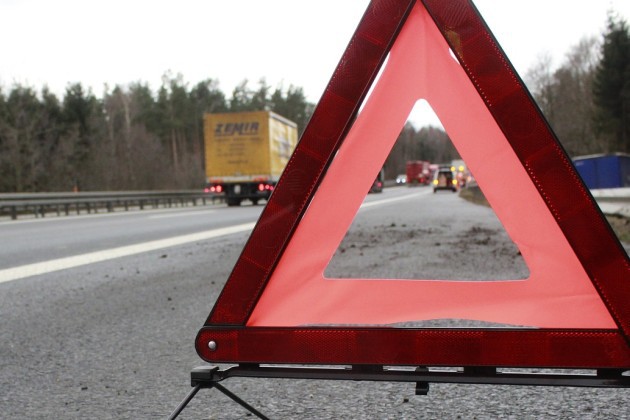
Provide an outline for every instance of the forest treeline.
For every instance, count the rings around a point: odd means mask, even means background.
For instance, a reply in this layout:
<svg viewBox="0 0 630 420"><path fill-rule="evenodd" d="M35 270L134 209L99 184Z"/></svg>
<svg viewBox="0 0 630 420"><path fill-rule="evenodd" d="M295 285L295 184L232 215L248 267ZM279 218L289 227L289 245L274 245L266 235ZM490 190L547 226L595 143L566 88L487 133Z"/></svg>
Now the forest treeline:
<svg viewBox="0 0 630 420"><path fill-rule="evenodd" d="M537 65L530 69L526 77L527 84L543 113L569 155L573 157L582 155L598 153L630 153L630 32L627 22L610 12L604 34L599 38L583 38L566 55L565 60L560 67L554 70L549 56L542 56Z"/></svg>
<svg viewBox="0 0 630 420"><path fill-rule="evenodd" d="M287 88L269 86L263 78L253 87L245 80L235 88L229 96L220 90L218 80L211 78L190 86L181 75L166 74L156 92L145 83L138 82L106 89L100 99L79 83L70 84L61 99L45 87L38 91L32 87L16 84L9 88L0 88L0 192L37 192L41 191L191 189L201 188L204 182L203 141L203 113L230 112L268 109L295 121L302 132L315 106L306 100L303 89L292 85ZM549 57L543 57L524 77L533 96L570 156L598 153L630 152L630 32L626 21L610 13L605 33L599 38L583 38L567 53L565 61L555 69ZM427 160L433 162L447 162L459 156L444 131L435 127L416 127L408 122L403 129L385 165L386 175L389 179L404 171L406 160Z"/></svg>
<svg viewBox="0 0 630 420"><path fill-rule="evenodd" d="M304 127L312 111L313 105L307 102L301 87L272 88L262 79L254 89L245 80L234 89L231 97L227 97L218 87L218 81L208 79L189 87L181 75L173 76L168 74L163 77L162 86L154 93L146 83L133 83L126 87L117 86L105 92L101 100L79 83L68 85L62 100L45 87L39 93L30 87L15 85L6 94L0 90L0 192L23 192L89 190L138 190L202 188L205 178L203 166L203 113L269 109L283 115Z"/></svg>

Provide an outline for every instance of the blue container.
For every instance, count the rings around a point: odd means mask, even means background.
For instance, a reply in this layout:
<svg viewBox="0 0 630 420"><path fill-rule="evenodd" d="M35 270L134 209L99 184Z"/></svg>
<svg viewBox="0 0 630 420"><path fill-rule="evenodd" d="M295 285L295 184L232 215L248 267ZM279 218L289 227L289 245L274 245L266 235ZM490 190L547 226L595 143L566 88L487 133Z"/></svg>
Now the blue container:
<svg viewBox="0 0 630 420"><path fill-rule="evenodd" d="M619 153L613 154L604 154L584 156L577 157L573 159L575 167L589 189L617 188L626 187L630 187L630 155Z"/></svg>

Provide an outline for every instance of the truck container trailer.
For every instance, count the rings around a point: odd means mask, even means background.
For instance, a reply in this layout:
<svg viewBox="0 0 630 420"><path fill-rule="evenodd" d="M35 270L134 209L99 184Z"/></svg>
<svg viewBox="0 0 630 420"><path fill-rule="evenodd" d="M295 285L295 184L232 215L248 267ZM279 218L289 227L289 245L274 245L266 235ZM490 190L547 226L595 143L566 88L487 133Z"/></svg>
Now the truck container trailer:
<svg viewBox="0 0 630 420"><path fill-rule="evenodd" d="M630 187L630 155L619 153L613 154L602 154L574 157L573 162L578 172L589 189L594 189L615 188Z"/></svg>
<svg viewBox="0 0 630 420"><path fill-rule="evenodd" d="M206 186L205 191L211 194L224 195L227 206L239 206L243 200L249 200L254 204L269 198L297 143L297 124L271 111L250 112L205 114L204 122Z"/></svg>
<svg viewBox="0 0 630 420"><path fill-rule="evenodd" d="M406 175L407 177L406 182L408 186L424 185L428 185L430 183L431 179L430 162L424 161L417 160L413 161L406 161Z"/></svg>

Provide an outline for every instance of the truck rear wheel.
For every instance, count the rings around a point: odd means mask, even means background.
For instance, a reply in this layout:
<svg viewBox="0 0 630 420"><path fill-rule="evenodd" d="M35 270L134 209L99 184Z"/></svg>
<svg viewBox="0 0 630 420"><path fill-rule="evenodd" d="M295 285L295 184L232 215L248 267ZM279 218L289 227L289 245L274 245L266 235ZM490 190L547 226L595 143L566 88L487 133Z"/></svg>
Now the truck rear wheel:
<svg viewBox="0 0 630 420"><path fill-rule="evenodd" d="M229 207L238 206L240 206L241 202L241 199L237 198L233 198L231 197L226 199L226 202Z"/></svg>

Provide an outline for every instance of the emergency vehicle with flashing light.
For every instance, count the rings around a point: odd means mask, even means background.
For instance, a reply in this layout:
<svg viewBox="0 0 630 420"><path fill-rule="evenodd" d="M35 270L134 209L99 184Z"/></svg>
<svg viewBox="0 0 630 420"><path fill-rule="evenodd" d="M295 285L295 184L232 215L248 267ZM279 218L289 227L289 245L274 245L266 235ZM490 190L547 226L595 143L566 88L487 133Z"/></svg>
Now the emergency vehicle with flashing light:
<svg viewBox="0 0 630 420"><path fill-rule="evenodd" d="M435 172L433 180L433 189L434 193L440 190L449 190L453 192L457 192L458 186L458 182L451 168L445 167L439 169Z"/></svg>

